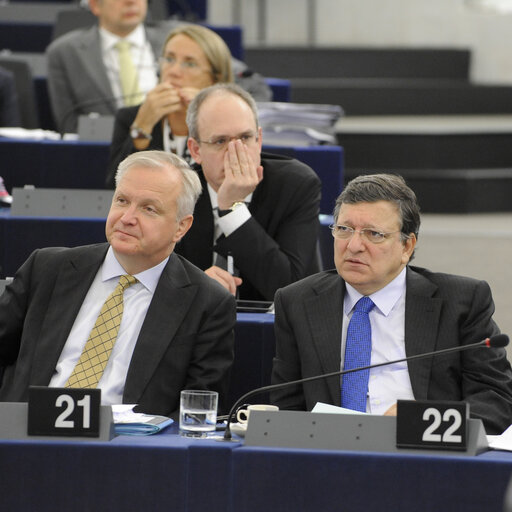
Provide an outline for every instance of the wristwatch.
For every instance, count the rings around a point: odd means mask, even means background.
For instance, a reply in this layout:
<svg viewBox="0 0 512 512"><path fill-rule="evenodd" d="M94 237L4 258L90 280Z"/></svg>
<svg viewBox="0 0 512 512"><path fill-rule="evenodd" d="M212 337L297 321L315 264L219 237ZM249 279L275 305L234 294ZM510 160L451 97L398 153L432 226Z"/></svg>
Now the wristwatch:
<svg viewBox="0 0 512 512"><path fill-rule="evenodd" d="M130 134L131 138L135 140L139 139L143 139L151 141L152 140L152 136L150 133L146 132L141 129L134 123L133 123L130 128Z"/></svg>
<svg viewBox="0 0 512 512"><path fill-rule="evenodd" d="M226 210L219 210L218 212L220 217L221 217L230 213L233 211L234 211L241 206L245 204L243 201L236 201Z"/></svg>

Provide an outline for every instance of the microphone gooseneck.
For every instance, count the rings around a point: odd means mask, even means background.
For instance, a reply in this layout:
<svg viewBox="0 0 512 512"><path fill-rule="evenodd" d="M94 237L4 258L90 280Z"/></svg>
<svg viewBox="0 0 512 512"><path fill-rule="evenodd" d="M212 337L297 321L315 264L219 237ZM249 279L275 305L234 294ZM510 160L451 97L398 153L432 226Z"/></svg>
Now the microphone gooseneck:
<svg viewBox="0 0 512 512"><path fill-rule="evenodd" d="M228 416L227 423L223 438L224 441L231 441L232 437L230 428L234 415L237 410L248 398L261 393L299 384L336 376L341 376L349 373L371 369L406 361L410 361L418 359L467 350L480 347L491 348L499 348L507 346L509 342L509 337L504 334L499 334L475 343L415 355L399 359L347 370L342 370L277 384L269 385L249 391L239 398L230 409Z"/></svg>

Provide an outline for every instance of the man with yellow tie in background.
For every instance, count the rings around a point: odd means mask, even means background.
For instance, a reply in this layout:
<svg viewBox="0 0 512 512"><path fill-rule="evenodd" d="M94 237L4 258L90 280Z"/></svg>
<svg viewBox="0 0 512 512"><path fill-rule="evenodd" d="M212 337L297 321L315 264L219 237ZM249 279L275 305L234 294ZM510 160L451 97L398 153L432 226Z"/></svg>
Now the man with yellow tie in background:
<svg viewBox="0 0 512 512"><path fill-rule="evenodd" d="M77 132L78 116L94 112L103 115L114 115L118 108L140 104L145 94L157 86L157 58L168 34L179 22L168 20L150 27L144 24L148 9L148 0L88 0L90 10L98 18L98 24L84 29L73 30L59 37L48 46L46 53L48 61L48 87L54 120L60 132ZM271 101L272 91L261 75L250 70L245 63L233 58L232 65L236 81L259 101Z"/></svg>
<svg viewBox="0 0 512 512"><path fill-rule="evenodd" d="M198 177L183 160L175 155L157 151L134 153L120 164L116 179L116 188L106 224L107 243L73 248L48 248L35 251L18 271L0 299L0 366L5 367L0 400L13 402L26 401L29 385L60 387L99 387L102 391L102 404L137 403L140 411L176 417L179 410L179 394L182 389L212 389L225 396L228 372L233 360L233 329L236 317L234 299L224 288L174 252L175 245L192 225L194 206L201 189Z"/></svg>
<svg viewBox="0 0 512 512"><path fill-rule="evenodd" d="M428 352L468 345L498 334L500 330L493 319L494 305L489 285L484 281L436 272L409 265L415 250L420 224L420 211L416 196L400 176L389 174L359 175L348 183L336 201L333 227L335 269L316 274L276 291L275 303L276 356L273 363L272 383L277 384L322 374L385 363ZM482 420L488 434L499 434L512 423L512 370L503 348L490 348L397 363L329 378L276 390L271 395L272 402L282 409L311 410L318 401L370 414L396 414L396 400L443 400L466 401L470 404L470 415Z"/></svg>
<svg viewBox="0 0 512 512"><path fill-rule="evenodd" d="M143 94L157 85L156 66L156 59L165 35L153 29L145 27L143 23L147 13L147 0L89 0L89 7L98 20L98 24L86 29L76 30L65 34L54 41L47 49L48 67L48 86L53 115L58 129L62 132L76 132L79 115L95 112L101 115L114 115L119 107L139 104L143 98Z"/></svg>

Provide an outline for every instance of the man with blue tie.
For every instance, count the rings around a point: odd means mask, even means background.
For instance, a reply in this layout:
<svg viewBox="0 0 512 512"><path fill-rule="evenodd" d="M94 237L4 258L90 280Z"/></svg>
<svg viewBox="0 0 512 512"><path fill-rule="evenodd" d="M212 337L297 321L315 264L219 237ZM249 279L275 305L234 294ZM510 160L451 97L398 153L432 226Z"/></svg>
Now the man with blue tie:
<svg viewBox="0 0 512 512"><path fill-rule="evenodd" d="M414 254L420 223L419 206L415 195L400 176L386 174L358 176L349 183L336 202L332 229L336 269L313 275L278 291L275 298L276 355L273 368L272 383L276 384L312 376L391 361L431 351L469 344L500 333L493 319L494 306L488 283L469 278L438 273L408 265ZM395 414L397 399L447 400L468 401L472 417L481 418L489 434L499 434L512 423L512 371L504 349L469 350L469 351L395 364L349 374L341 378L333 377L275 391L271 400L282 409L311 410L318 401L374 414Z"/></svg>

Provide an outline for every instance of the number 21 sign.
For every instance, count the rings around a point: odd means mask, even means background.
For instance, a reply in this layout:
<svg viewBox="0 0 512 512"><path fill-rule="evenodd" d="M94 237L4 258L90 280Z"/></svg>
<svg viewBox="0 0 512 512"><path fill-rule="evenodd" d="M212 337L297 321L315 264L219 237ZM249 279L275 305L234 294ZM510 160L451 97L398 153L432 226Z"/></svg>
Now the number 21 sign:
<svg viewBox="0 0 512 512"><path fill-rule="evenodd" d="M55 436L99 437L99 424L101 393L100 389L53 388L35 386L29 388L28 413L28 435Z"/></svg>

